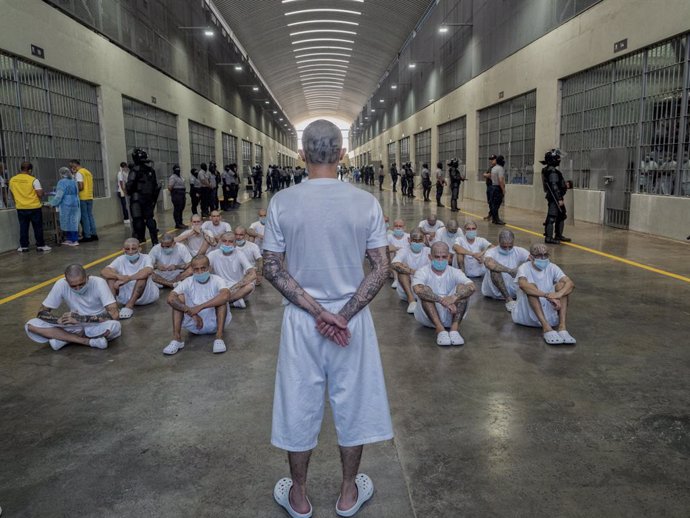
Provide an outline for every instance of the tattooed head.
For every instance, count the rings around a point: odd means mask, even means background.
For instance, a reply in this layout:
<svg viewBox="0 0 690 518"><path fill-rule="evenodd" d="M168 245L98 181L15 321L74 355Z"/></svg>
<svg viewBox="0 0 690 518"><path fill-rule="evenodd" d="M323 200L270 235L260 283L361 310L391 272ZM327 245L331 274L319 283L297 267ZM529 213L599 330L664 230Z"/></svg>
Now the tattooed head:
<svg viewBox="0 0 690 518"><path fill-rule="evenodd" d="M336 164L340 161L342 153L342 134L339 128L334 124L328 121L322 119L313 122L306 127L303 133L302 139L304 159L307 164L321 165L322 164Z"/></svg>
<svg viewBox="0 0 690 518"><path fill-rule="evenodd" d="M506 229L499 231L498 238L498 242L503 244L512 244L514 241L514 237L515 239L514 233L510 230Z"/></svg>
<svg viewBox="0 0 690 518"><path fill-rule="evenodd" d="M545 244L540 243L536 243L530 246L530 254L532 257L541 256L548 256L549 254L548 248L547 248Z"/></svg>
<svg viewBox="0 0 690 518"><path fill-rule="evenodd" d="M448 245L444 242L440 241L435 241L431 246L431 255L434 256L437 254L449 254L449 249Z"/></svg>

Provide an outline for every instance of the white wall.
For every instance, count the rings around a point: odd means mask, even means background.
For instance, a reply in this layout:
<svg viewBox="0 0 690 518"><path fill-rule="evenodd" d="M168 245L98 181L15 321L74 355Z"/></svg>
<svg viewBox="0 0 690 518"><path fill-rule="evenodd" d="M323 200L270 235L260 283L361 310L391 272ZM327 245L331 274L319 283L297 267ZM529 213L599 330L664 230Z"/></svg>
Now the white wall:
<svg viewBox="0 0 690 518"><path fill-rule="evenodd" d="M183 172L191 169L189 143L188 118L216 129L216 163L222 164L221 131L264 146L264 159L266 163L276 161L278 151L293 157L297 156L295 150L287 148L181 84L147 65L142 61L40 0L2 0L1 14L0 49L98 85L99 93L104 167L108 196L114 191L115 178L120 162L126 159L122 94L150 105L152 96L157 98L156 107L178 115L178 139L180 166ZM0 235L0 252L18 247L18 230L15 210L0 210L0 228L6 229ZM114 196L95 201L95 218L98 227L119 222L121 216L118 199ZM45 49L45 60L36 59L29 54L32 43Z"/></svg>
<svg viewBox="0 0 690 518"><path fill-rule="evenodd" d="M466 197L485 201L485 183L477 180L478 158L478 110L536 89L537 99L535 134L535 161L542 159L545 151L559 145L559 79L620 56L613 53L613 42L628 38L628 51L637 50L667 38L690 30L690 3L686 0L605 0L504 60L479 76L353 151L355 156L369 149L386 157L386 144L432 127L432 162L437 162L438 136L437 126L464 115L467 121L467 182L463 183ZM679 229L690 229L690 198L673 198L656 196L634 195L632 203L630 229L684 239L690 231L680 236ZM507 185L506 202L508 206L541 211L545 204L541 184L531 186ZM574 211L576 219L602 224L603 192L576 190ZM412 145L411 161L416 162ZM503 100L498 98L500 91L504 92Z"/></svg>

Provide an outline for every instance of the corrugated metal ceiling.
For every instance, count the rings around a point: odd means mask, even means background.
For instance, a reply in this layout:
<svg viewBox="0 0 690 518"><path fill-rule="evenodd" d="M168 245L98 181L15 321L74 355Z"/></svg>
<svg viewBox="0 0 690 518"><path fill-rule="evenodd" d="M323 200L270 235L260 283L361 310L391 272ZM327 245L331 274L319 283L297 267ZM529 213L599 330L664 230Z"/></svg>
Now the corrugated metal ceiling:
<svg viewBox="0 0 690 518"><path fill-rule="evenodd" d="M353 120L376 88L378 81L433 0L212 0L219 13L223 16L292 123L317 116L339 117L348 121Z"/></svg>

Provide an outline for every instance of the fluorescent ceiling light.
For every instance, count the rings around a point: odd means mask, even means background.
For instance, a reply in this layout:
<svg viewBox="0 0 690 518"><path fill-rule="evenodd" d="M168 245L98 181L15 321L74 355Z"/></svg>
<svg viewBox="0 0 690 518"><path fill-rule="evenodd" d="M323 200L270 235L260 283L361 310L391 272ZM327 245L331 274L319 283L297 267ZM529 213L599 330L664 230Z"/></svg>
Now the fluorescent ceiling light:
<svg viewBox="0 0 690 518"><path fill-rule="evenodd" d="M279 118L279 121L283 121L284 119L283 118Z"/></svg>
<svg viewBox="0 0 690 518"><path fill-rule="evenodd" d="M439 28L439 32L442 33L447 33L449 29L448 30L448 26L443 25Z"/></svg>
<svg viewBox="0 0 690 518"><path fill-rule="evenodd" d="M331 33L348 34L353 35L357 35L357 32L353 31L336 29L314 29L312 30L307 30L295 32L288 35L292 36L297 36L306 34L319 33L325 33L323 32Z"/></svg>
<svg viewBox="0 0 690 518"><path fill-rule="evenodd" d="M300 0L282 0L281 4L282 2L283 4L287 3L291 3L297 1L302 1ZM352 1L360 3L362 3L365 1L363 0L350 0Z"/></svg>
<svg viewBox="0 0 690 518"><path fill-rule="evenodd" d="M298 61L296 61L297 64L301 64L305 63L314 62L321 63L328 62L345 63L349 63L349 60L340 59L332 58L315 58L313 59L309 59Z"/></svg>
<svg viewBox="0 0 690 518"><path fill-rule="evenodd" d="M320 53L316 52L318 53L309 53L295 56L296 59L299 59L307 57L316 56L332 56L351 57L351 54L341 53L329 52L331 53L325 52L327 53Z"/></svg>
<svg viewBox="0 0 690 518"><path fill-rule="evenodd" d="M214 36L214 31L210 30L205 30L204 32L205 36L210 37Z"/></svg>
<svg viewBox="0 0 690 518"><path fill-rule="evenodd" d="M344 78L347 74L346 72L338 73L341 71L336 71L334 72L320 72L304 74L300 75L300 78L305 78L303 79L321 77L326 78L330 77L337 78Z"/></svg>
<svg viewBox="0 0 690 518"><path fill-rule="evenodd" d="M372 108L370 111L373 113L374 111L375 113L375 109Z"/></svg>
<svg viewBox="0 0 690 518"><path fill-rule="evenodd" d="M269 101L264 101L264 104L269 104Z"/></svg>
<svg viewBox="0 0 690 518"><path fill-rule="evenodd" d="M277 114L277 110L276 112L274 109L273 114Z"/></svg>
<svg viewBox="0 0 690 518"><path fill-rule="evenodd" d="M353 49L348 47L332 46L310 46L312 47L307 47L299 49L293 49L293 52L297 53L300 52L314 50L335 50L352 51Z"/></svg>
<svg viewBox="0 0 690 518"><path fill-rule="evenodd" d="M243 69L241 65L237 65L233 68L237 71L242 71Z"/></svg>
<svg viewBox="0 0 690 518"><path fill-rule="evenodd" d="M397 85L393 84L392 86L391 84L391 89L397 89Z"/></svg>
<svg viewBox="0 0 690 518"><path fill-rule="evenodd" d="M287 12L286 11L285 16L290 16L298 14L308 13L329 12L333 12L347 14L361 15L361 12L349 10L333 8L316 8L314 9L309 9Z"/></svg>
<svg viewBox="0 0 690 518"><path fill-rule="evenodd" d="M315 82L311 83L303 83L301 87L321 86L336 85L339 83L321 82Z"/></svg>
<svg viewBox="0 0 690 518"><path fill-rule="evenodd" d="M254 91L259 91L259 87L255 86L251 89Z"/></svg>
<svg viewBox="0 0 690 518"><path fill-rule="evenodd" d="M291 42L293 45L297 45L305 43L320 42L336 42L354 44L354 40L343 39L337 38L315 38L311 39L301 40Z"/></svg>
<svg viewBox="0 0 690 518"><path fill-rule="evenodd" d="M318 19L314 20L308 20L290 23L286 25L289 27L299 25L318 23L327 23L342 24L354 26L358 26L360 23L354 22L341 20L329 19Z"/></svg>
<svg viewBox="0 0 690 518"><path fill-rule="evenodd" d="M416 63L409 63L408 66L411 70L412 69L416 68Z"/></svg>
<svg viewBox="0 0 690 518"><path fill-rule="evenodd" d="M385 100L383 99L379 99L380 104L381 103L385 102Z"/></svg>
<svg viewBox="0 0 690 518"><path fill-rule="evenodd" d="M345 69L349 68L348 65L344 65L335 63L323 63L319 64L301 65L296 68L300 69L311 68L315 67L319 68L320 67L332 67Z"/></svg>

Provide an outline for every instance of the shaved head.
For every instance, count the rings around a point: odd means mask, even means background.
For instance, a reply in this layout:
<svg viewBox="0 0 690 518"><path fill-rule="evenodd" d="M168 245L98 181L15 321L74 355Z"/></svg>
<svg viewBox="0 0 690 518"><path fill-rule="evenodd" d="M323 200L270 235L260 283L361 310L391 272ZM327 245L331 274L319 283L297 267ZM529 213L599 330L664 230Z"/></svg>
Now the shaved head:
<svg viewBox="0 0 690 518"><path fill-rule="evenodd" d="M204 265L209 266L210 262L207 256L203 255L197 255L192 258L192 260L190 264L195 265Z"/></svg>
<svg viewBox="0 0 690 518"><path fill-rule="evenodd" d="M477 226L474 220L468 219L467 219L464 224L464 228L467 229L468 227L472 227L477 228Z"/></svg>
<svg viewBox="0 0 690 518"><path fill-rule="evenodd" d="M165 243L166 244L174 242L174 240L175 236L171 233L166 233L161 237L160 241L161 243Z"/></svg>
<svg viewBox="0 0 690 518"><path fill-rule="evenodd" d="M234 240L235 238L235 233L231 231L232 232L227 232L223 233L220 237L221 240L225 238L228 238Z"/></svg>
<svg viewBox="0 0 690 518"><path fill-rule="evenodd" d="M543 255L548 255L549 251L546 245L541 243L536 243L530 246L530 255L534 256Z"/></svg>
<svg viewBox="0 0 690 518"><path fill-rule="evenodd" d="M420 229L416 228L410 232L410 239L413 240L422 240L424 239L424 235Z"/></svg>
<svg viewBox="0 0 690 518"><path fill-rule="evenodd" d="M514 242L514 238L515 238L514 234L511 230L505 229L501 231L500 231L498 235L498 242L501 243L510 244Z"/></svg>
<svg viewBox="0 0 690 518"><path fill-rule="evenodd" d="M135 238L129 238L124 241L124 247L134 246L138 247L140 244L139 240Z"/></svg>
<svg viewBox="0 0 690 518"><path fill-rule="evenodd" d="M241 233L246 233L246 228L242 226L239 225L235 227L234 232L234 233L243 232Z"/></svg>
<svg viewBox="0 0 690 518"><path fill-rule="evenodd" d="M85 270L82 265L74 263L76 264L71 264L66 267L64 274L67 280L79 280L85 278L87 274Z"/></svg>
<svg viewBox="0 0 690 518"><path fill-rule="evenodd" d="M307 164L337 164L340 160L342 153L342 134L339 128L331 122L321 119L311 123L304 129L302 139L304 157Z"/></svg>
<svg viewBox="0 0 690 518"><path fill-rule="evenodd" d="M450 251L449 247L448 246L445 242L437 241L438 242L434 242L431 246L431 254L434 255L437 253L449 253Z"/></svg>

